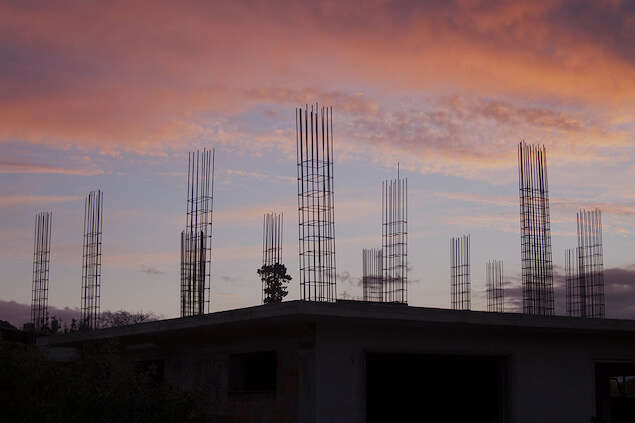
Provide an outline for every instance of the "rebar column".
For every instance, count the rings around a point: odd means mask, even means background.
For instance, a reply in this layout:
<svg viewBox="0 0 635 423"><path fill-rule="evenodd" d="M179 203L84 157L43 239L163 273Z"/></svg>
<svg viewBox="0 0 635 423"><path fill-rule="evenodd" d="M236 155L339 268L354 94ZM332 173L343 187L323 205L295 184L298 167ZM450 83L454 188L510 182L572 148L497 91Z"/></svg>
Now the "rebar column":
<svg viewBox="0 0 635 423"><path fill-rule="evenodd" d="M487 292L487 306L489 312L504 312L504 300L503 277L503 262L499 260L487 261L486 268Z"/></svg>
<svg viewBox="0 0 635 423"><path fill-rule="evenodd" d="M319 107L315 106L296 109L297 178L298 184L299 248L299 267L301 296L303 300L331 302L336 301L336 273L333 156L333 135L332 108Z"/></svg>
<svg viewBox="0 0 635 423"><path fill-rule="evenodd" d="M565 249L565 275L566 297L566 312L567 316L580 317L584 316L586 308L583 303L585 298L583 279L580 278L579 253L579 248Z"/></svg>
<svg viewBox="0 0 635 423"><path fill-rule="evenodd" d="M470 260L470 235L464 235L458 238L451 238L450 243L450 266L451 288L451 305L454 310L471 310L471 294L470 281L471 277Z"/></svg>
<svg viewBox="0 0 635 423"><path fill-rule="evenodd" d="M408 300L407 271L408 245L407 218L407 178L400 178L398 173L398 178L390 181L383 181L382 186L382 240L383 262L383 293L384 301L407 304Z"/></svg>
<svg viewBox="0 0 635 423"><path fill-rule="evenodd" d="M523 311L527 314L552 315L554 310L553 283L553 274L550 223L547 171L546 150L544 146L527 145L524 141L519 144L518 151L519 185L520 213Z"/></svg>
<svg viewBox="0 0 635 423"><path fill-rule="evenodd" d="M103 193L100 190L96 191L91 191L85 202L83 252L82 293L81 316L80 326L86 329L95 329L99 327L100 309L100 300L102 247L102 229Z"/></svg>
<svg viewBox="0 0 635 423"><path fill-rule="evenodd" d="M383 277L382 275L383 271L382 267L383 257L382 249L374 248L370 249L363 249L362 252L362 271L363 300L373 302L383 302Z"/></svg>
<svg viewBox="0 0 635 423"><path fill-rule="evenodd" d="M565 260L565 268L567 276L567 315L574 316L596 318L603 318L605 314L604 287L603 252L601 214L599 208L592 211L580 210L577 214L577 234L578 246L575 251L567 250Z"/></svg>
<svg viewBox="0 0 635 423"><path fill-rule="evenodd" d="M44 326L48 324L48 296L50 257L52 212L42 212L36 215L35 220L34 246L33 261L32 299L31 312L31 322L35 331L39 331Z"/></svg>
<svg viewBox="0 0 635 423"><path fill-rule="evenodd" d="M209 312L210 306L212 229L214 167L215 149L188 153L188 180L186 220L186 228L181 234L181 317L204 314Z"/></svg>
<svg viewBox="0 0 635 423"><path fill-rule="evenodd" d="M269 213L264 215L263 222L263 246L262 265L272 265L276 263L281 263L282 247L283 214Z"/></svg>
<svg viewBox="0 0 635 423"><path fill-rule="evenodd" d="M282 214L270 213L264 215L263 222L263 245L262 264L269 266L279 263L281 263L282 255L283 216ZM262 296L261 300L264 305L265 297L265 283L263 279L262 284Z"/></svg>

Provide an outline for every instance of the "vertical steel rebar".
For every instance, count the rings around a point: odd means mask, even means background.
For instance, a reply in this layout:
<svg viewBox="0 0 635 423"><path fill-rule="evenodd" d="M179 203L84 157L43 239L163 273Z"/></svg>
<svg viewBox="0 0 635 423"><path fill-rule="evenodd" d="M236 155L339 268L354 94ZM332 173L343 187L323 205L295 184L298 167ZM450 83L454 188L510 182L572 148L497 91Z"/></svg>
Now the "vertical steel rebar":
<svg viewBox="0 0 635 423"><path fill-rule="evenodd" d="M486 268L487 292L488 312L504 312L504 299L503 276L503 262L499 260L487 261Z"/></svg>
<svg viewBox="0 0 635 423"><path fill-rule="evenodd" d="M215 149L205 150L188 153L188 183L186 203L186 228L181 234L181 280L180 309L182 317L187 316L204 314L210 312L212 228L214 174L215 162Z"/></svg>
<svg viewBox="0 0 635 423"><path fill-rule="evenodd" d="M451 288L451 305L454 310L471 310L471 289L470 244L470 235L464 235L457 238L451 238L450 243L450 266Z"/></svg>
<svg viewBox="0 0 635 423"><path fill-rule="evenodd" d="M565 249L565 269L566 303L566 312L567 316L583 317L583 309L580 302L580 295L579 256L577 248Z"/></svg>
<svg viewBox="0 0 635 423"><path fill-rule="evenodd" d="M590 211L580 210L577 214L577 239L578 245L576 249L568 249L565 253L565 266L567 290L567 315L579 317L600 318L605 317L603 255L602 234L601 213L599 209Z"/></svg>
<svg viewBox="0 0 635 423"><path fill-rule="evenodd" d="M382 249L373 248L371 249L362 249L362 272L363 300L373 302L383 302L383 271L382 267L383 257Z"/></svg>
<svg viewBox="0 0 635 423"><path fill-rule="evenodd" d="M80 325L87 329L95 329L99 327L100 321L100 305L102 242L102 229L103 221L102 217L103 207L103 194L101 190L91 191L85 201L84 226L83 253L82 278L82 293L81 316Z"/></svg>
<svg viewBox="0 0 635 423"><path fill-rule="evenodd" d="M545 146L528 145L524 141L519 144L518 151L521 245L523 312L529 314L552 315L554 310L553 287L553 272L551 242L550 219L546 154Z"/></svg>
<svg viewBox="0 0 635 423"><path fill-rule="evenodd" d="M38 331L44 326L48 324L48 294L49 280L50 258L51 236L52 212L41 212L36 215L35 220L34 243L32 292L31 321L34 331Z"/></svg>
<svg viewBox="0 0 635 423"><path fill-rule="evenodd" d="M283 223L283 214L277 214L272 212L264 215L263 220L263 240L262 263L264 265L270 266L281 262L282 258L282 245ZM261 300L264 305L266 284L263 280L262 285L262 296Z"/></svg>
<svg viewBox="0 0 635 423"><path fill-rule="evenodd" d="M315 107L296 108L296 139L298 194L299 255L301 296L303 300L332 302L336 300L335 224L334 210L333 135L332 108L319 107L316 103Z"/></svg>
<svg viewBox="0 0 635 423"><path fill-rule="evenodd" d="M398 169L398 179L382 182L382 226L383 280L382 285L383 301L407 304L408 300L407 262L408 256L407 205L407 178L401 178Z"/></svg>

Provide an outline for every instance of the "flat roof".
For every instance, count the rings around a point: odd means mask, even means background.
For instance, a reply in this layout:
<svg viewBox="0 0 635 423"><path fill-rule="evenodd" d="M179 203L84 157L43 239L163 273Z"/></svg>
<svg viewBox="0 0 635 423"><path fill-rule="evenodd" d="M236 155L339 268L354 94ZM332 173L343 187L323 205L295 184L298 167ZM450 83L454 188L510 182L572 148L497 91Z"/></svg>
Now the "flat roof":
<svg viewBox="0 0 635 423"><path fill-rule="evenodd" d="M468 311L409 306L402 304L339 300L332 303L296 300L269 305L263 305L217 312L195 316L162 320L112 328L108 328L42 337L37 340L40 345L58 346L78 344L114 338L142 337L179 332L199 331L207 328L229 326L237 324L246 325L271 322L313 322L339 320L364 324L375 322L384 325L397 324L401 326L420 326L505 329L592 334L635 334L635 320L586 318L559 316L545 316L514 313L505 313L478 311Z"/></svg>

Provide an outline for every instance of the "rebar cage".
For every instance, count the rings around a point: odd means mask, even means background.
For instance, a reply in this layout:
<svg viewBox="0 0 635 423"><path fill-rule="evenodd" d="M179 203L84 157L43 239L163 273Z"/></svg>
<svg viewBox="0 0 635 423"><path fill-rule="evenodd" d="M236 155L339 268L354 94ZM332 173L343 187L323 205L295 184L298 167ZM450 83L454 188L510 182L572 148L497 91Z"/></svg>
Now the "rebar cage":
<svg viewBox="0 0 635 423"><path fill-rule="evenodd" d="M521 245L522 276L523 312L528 314L553 315L554 307L552 255L551 245L550 216L548 190L546 150L544 146L527 145L524 141L519 144L518 151Z"/></svg>
<svg viewBox="0 0 635 423"><path fill-rule="evenodd" d="M504 299L503 276L503 261L498 260L487 261L486 268L487 292L487 308L489 312L504 312Z"/></svg>
<svg viewBox="0 0 635 423"><path fill-rule="evenodd" d="M298 186L299 244L299 266L301 298L308 301L319 301L332 302L336 300L336 274L333 159L333 137L332 108L319 107L315 106L296 109L297 176Z"/></svg>
<svg viewBox="0 0 635 423"><path fill-rule="evenodd" d="M273 212L264 215L263 222L263 243L262 264L269 266L277 263L281 263L282 257L282 246L283 224L283 215L274 213ZM262 296L261 301L264 304L266 286L264 281L262 281Z"/></svg>
<svg viewBox="0 0 635 423"><path fill-rule="evenodd" d="M565 264L567 299L567 315L580 317L601 318L605 317L603 254L602 231L601 213L599 209L591 211L580 210L577 214L577 232L578 248L565 250Z"/></svg>
<svg viewBox="0 0 635 423"><path fill-rule="evenodd" d="M382 182L382 240L383 262L383 298L385 302L393 302L407 304L408 300L407 271L408 246L407 215L407 179L398 177L394 180Z"/></svg>
<svg viewBox="0 0 635 423"><path fill-rule="evenodd" d="M580 287L579 264L579 258L578 248L565 249L565 270L566 300L566 312L568 316L582 317L586 307L582 304L586 296L584 292L579 292L584 290L584 286Z"/></svg>
<svg viewBox="0 0 635 423"><path fill-rule="evenodd" d="M363 301L379 302L383 302L383 283L382 268L383 256L382 249L378 248L374 248L370 249L362 249L362 263L363 271L362 273Z"/></svg>
<svg viewBox="0 0 635 423"><path fill-rule="evenodd" d="M451 305L454 310L471 310L471 291L470 244L470 235L464 235L457 238L451 238L450 243L450 266L451 288Z"/></svg>
<svg viewBox="0 0 635 423"><path fill-rule="evenodd" d="M188 153L188 181L186 223L186 228L181 234L181 317L204 314L210 312L211 259L214 169L215 149Z"/></svg>
<svg viewBox="0 0 635 423"><path fill-rule="evenodd" d="M577 223L579 258L580 274L583 279L585 290L586 299L585 304L586 308L585 317L599 318L603 318L605 314L604 280L603 257L602 226L600 209L596 209L592 211L580 210L577 216Z"/></svg>
<svg viewBox="0 0 635 423"><path fill-rule="evenodd" d="M50 258L52 212L41 212L36 215L35 222L33 265L32 294L31 317L31 321L34 330L38 331L48 323L48 297Z"/></svg>
<svg viewBox="0 0 635 423"><path fill-rule="evenodd" d="M88 329L94 329L99 327L100 307L101 271L102 251L102 228L103 194L101 190L91 191L85 201L83 251L82 294L81 315L81 320L80 325Z"/></svg>

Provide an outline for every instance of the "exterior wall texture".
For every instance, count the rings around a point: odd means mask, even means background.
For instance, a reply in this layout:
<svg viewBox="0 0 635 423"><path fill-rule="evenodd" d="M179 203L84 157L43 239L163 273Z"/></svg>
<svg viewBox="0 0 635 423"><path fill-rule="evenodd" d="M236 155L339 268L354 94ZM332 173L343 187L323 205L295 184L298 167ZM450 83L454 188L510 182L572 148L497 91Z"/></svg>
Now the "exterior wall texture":
<svg viewBox="0 0 635 423"><path fill-rule="evenodd" d="M478 394L478 381L470 380L470 358L493 358L500 363L499 388L499 422L560 422L589 421L597 415L596 363L635 363L635 322L416 308L395 304L373 304L342 301L334 304L293 302L113 329L88 333L49 337L39 341L51 349L74 347L87 342L99 342L116 336L130 361L160 360L163 364L165 381L179 386L202 388L208 398L210 409L220 422L371 422L374 416L368 416L367 358L373 354L395 361L395 369L399 369L399 357L422 362L421 369L435 369L435 360L446 366L457 356L457 362L467 363L465 384L461 383L460 373L452 399L458 405L465 396ZM233 359L238 356L264 352L275 352L275 388L258 391L232 387ZM412 398L418 398L425 407L426 378L419 374L421 385L402 369L395 377L395 383L410 383L414 390ZM407 411L408 404L389 403L381 406L395 407L395 413ZM389 384L382 388L387 395L394 387ZM382 365L390 371L392 363L387 359ZM472 393L463 391L461 386L468 386Z"/></svg>

